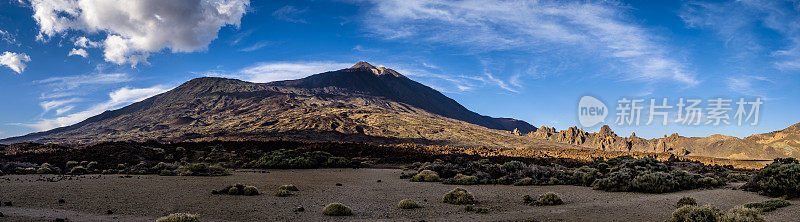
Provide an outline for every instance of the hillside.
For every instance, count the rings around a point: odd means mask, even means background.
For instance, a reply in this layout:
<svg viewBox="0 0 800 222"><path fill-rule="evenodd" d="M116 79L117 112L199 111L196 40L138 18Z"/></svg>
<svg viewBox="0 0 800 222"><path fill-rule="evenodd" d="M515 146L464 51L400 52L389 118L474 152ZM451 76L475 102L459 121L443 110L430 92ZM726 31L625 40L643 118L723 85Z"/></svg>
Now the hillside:
<svg viewBox="0 0 800 222"><path fill-rule="evenodd" d="M414 143L470 146L531 147L541 143L531 139L515 137L507 132L512 130L531 131L537 129L523 121L483 116L468 110L453 100L430 88L414 81L390 69L372 66L365 62L360 62L351 68L313 75L302 79L261 84L231 79L206 77L194 79L164 93L113 111L108 111L74 125L2 140L1 143L34 142L69 144L88 144L109 141L192 141L217 139L230 140L272 140L279 139L321 141L349 141L379 143Z"/></svg>

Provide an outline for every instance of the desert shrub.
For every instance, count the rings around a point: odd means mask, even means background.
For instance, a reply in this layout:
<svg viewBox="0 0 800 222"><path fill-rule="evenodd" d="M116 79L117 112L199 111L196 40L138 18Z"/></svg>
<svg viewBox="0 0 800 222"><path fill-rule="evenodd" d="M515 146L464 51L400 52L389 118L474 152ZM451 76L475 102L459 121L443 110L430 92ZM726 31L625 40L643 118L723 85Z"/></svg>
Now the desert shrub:
<svg viewBox="0 0 800 222"><path fill-rule="evenodd" d="M468 204L473 204L475 203L474 196L466 190L462 188L458 187L445 194L443 198L443 202L446 203L461 205Z"/></svg>
<svg viewBox="0 0 800 222"><path fill-rule="evenodd" d="M420 206L414 201L410 199L403 199L405 200L401 200L398 204L398 207L401 209L410 209L419 208Z"/></svg>
<svg viewBox="0 0 800 222"><path fill-rule="evenodd" d="M744 189L761 193L763 195L774 197L786 196L790 198L800 197L800 164L795 158L780 158L774 160L771 164L761 169L749 182L744 185Z"/></svg>
<svg viewBox="0 0 800 222"><path fill-rule="evenodd" d="M275 196L278 197L284 197L291 196L292 194L291 192L287 190L280 189L276 192Z"/></svg>
<svg viewBox="0 0 800 222"><path fill-rule="evenodd" d="M173 171L168 169L164 169L160 171L159 170L159 175L162 176L174 176L176 175L175 171ZM104 175L105 173L107 171L104 171Z"/></svg>
<svg viewBox="0 0 800 222"><path fill-rule="evenodd" d="M573 183L577 185L590 186L592 185L594 181L602 176L599 171L598 169L593 168L586 166L584 166L577 169L576 170L573 174Z"/></svg>
<svg viewBox="0 0 800 222"><path fill-rule="evenodd" d="M485 208L476 208L475 211L475 213L484 214L485 214L489 213L489 209Z"/></svg>
<svg viewBox="0 0 800 222"><path fill-rule="evenodd" d="M767 222L763 217L758 210L739 206L738 206L728 211L726 214L725 214L720 217L719 221L728 222Z"/></svg>
<svg viewBox="0 0 800 222"><path fill-rule="evenodd" d="M292 184L287 184L289 185L283 185L279 187L279 190L296 191L300 191L299 190L296 186Z"/></svg>
<svg viewBox="0 0 800 222"><path fill-rule="evenodd" d="M334 203L328 204L328 205L324 207L323 212L324 215L331 216L347 216L352 215L352 210L347 206L343 204L334 202L336 203Z"/></svg>
<svg viewBox="0 0 800 222"><path fill-rule="evenodd" d="M525 186L534 185L534 183L535 183L533 179L529 177L526 177L517 181L512 185L517 186Z"/></svg>
<svg viewBox="0 0 800 222"><path fill-rule="evenodd" d="M274 151L262 155L259 159L251 163L252 166L258 168L284 168L288 169L295 168L310 168L329 167L333 168L342 167L348 167L352 165L350 161L345 158L333 156L329 153L321 151L303 152L296 150L291 150L282 149Z"/></svg>
<svg viewBox="0 0 800 222"><path fill-rule="evenodd" d="M744 205L744 207L748 208L752 208L757 210L761 212L768 212L773 211L779 208L785 207L790 205L792 204L788 201L783 199L771 199L773 200L768 200L760 202L749 203Z"/></svg>
<svg viewBox="0 0 800 222"><path fill-rule="evenodd" d="M67 161L66 164L66 168L70 169L75 167L76 166L80 165L79 164L79 162L75 161Z"/></svg>
<svg viewBox="0 0 800 222"><path fill-rule="evenodd" d="M86 168L91 169L97 169L98 163L99 162L94 161L92 161L86 164Z"/></svg>
<svg viewBox="0 0 800 222"><path fill-rule="evenodd" d="M76 166L72 168L67 174L74 175L82 175L87 173L88 171L82 166Z"/></svg>
<svg viewBox="0 0 800 222"><path fill-rule="evenodd" d="M4 176L5 175L3 171L1 169L0 171L0 176Z"/></svg>
<svg viewBox="0 0 800 222"><path fill-rule="evenodd" d="M528 204L530 204L534 202L534 200L531 196L526 194L526 195L523 196L523 203Z"/></svg>
<svg viewBox="0 0 800 222"><path fill-rule="evenodd" d="M44 163L37 169L36 173L39 174L50 174L54 172L51 165L48 163Z"/></svg>
<svg viewBox="0 0 800 222"><path fill-rule="evenodd" d="M230 195L239 195L241 194L241 190L237 187L231 187L230 189L229 187L227 194Z"/></svg>
<svg viewBox="0 0 800 222"><path fill-rule="evenodd" d="M180 213L174 213L167 216L159 218L155 221L160 222L199 222L199 216L195 215L196 214Z"/></svg>
<svg viewBox="0 0 800 222"><path fill-rule="evenodd" d="M674 211L670 220L672 222L713 222L720 221L723 215L720 210L715 207L708 206L704 206L700 207L691 205L686 205L679 208Z"/></svg>
<svg viewBox="0 0 800 222"><path fill-rule="evenodd" d="M462 174L458 174L452 178L447 179L443 181L443 183L448 184L469 185L474 185L479 183L478 178L475 176L467 176Z"/></svg>
<svg viewBox="0 0 800 222"><path fill-rule="evenodd" d="M679 199L676 205L679 208L686 205L696 206L697 204L696 200L694 198L688 197L681 197L683 198Z"/></svg>
<svg viewBox="0 0 800 222"><path fill-rule="evenodd" d="M510 161L505 163L500 167L507 172L514 172L522 169L527 167L526 164L523 163L519 161Z"/></svg>
<svg viewBox="0 0 800 222"><path fill-rule="evenodd" d="M650 193L662 193L675 191L678 184L674 180L671 174L662 172L646 172L646 173L639 175L635 177L631 184L633 188L637 191L645 192Z"/></svg>
<svg viewBox="0 0 800 222"><path fill-rule="evenodd" d="M468 204L464 206L464 210L468 212L471 212L475 210L474 205L470 204Z"/></svg>
<svg viewBox="0 0 800 222"><path fill-rule="evenodd" d="M175 170L177 175L184 176L216 176L229 175L225 168L218 164L196 163L184 165Z"/></svg>
<svg viewBox="0 0 800 222"><path fill-rule="evenodd" d="M253 196L258 195L260 194L258 189L254 186L245 186L243 189L243 193L241 194L248 196Z"/></svg>
<svg viewBox="0 0 800 222"><path fill-rule="evenodd" d="M617 171L611 173L606 177L595 181L593 185L594 189L616 192L621 191L627 191L631 190L630 185L630 181L634 178L635 172L632 172L633 170L625 168L627 169L621 169Z"/></svg>
<svg viewBox="0 0 800 222"><path fill-rule="evenodd" d="M559 205L563 204L563 201L558 194L552 192L548 192L538 197L540 198L533 202L532 201L532 205L541 206L546 206Z"/></svg>
<svg viewBox="0 0 800 222"><path fill-rule="evenodd" d="M440 181L440 179L439 175L435 172L431 170L423 170L417 174L412 177L411 180L413 182L436 182Z"/></svg>

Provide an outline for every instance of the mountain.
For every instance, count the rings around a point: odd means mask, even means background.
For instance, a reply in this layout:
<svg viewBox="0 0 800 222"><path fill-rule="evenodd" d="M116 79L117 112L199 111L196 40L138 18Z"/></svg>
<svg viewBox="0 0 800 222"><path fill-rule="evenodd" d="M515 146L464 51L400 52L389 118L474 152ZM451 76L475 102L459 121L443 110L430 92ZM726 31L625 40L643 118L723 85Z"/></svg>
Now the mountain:
<svg viewBox="0 0 800 222"><path fill-rule="evenodd" d="M736 137L715 134L707 137L686 137L680 136L676 133L662 138L649 139L639 138L634 134L627 137L619 137L607 126L603 126L599 133L589 133L575 127L558 132L553 128L543 126L536 131L525 135L533 138L597 149L607 151L620 151L651 152L658 153L667 152L682 156L701 156L731 159L752 160L770 160L776 158L791 157L800 158L800 122L782 130L769 133L752 135L741 139Z"/></svg>
<svg viewBox="0 0 800 222"><path fill-rule="evenodd" d="M191 80L169 91L119 109L105 112L76 124L51 130L0 140L0 143L35 142L67 144L87 144L108 141L193 141L218 139L231 140L271 140L280 139L322 141L346 141L388 143L402 143L406 142L468 146L527 147L541 145L542 141L516 137L508 132L514 130L525 132L537 130L531 125L519 120L483 116L468 110L456 102L433 89L410 79L388 68L373 66L365 62L360 62L351 68L317 74L302 79L265 83L253 83L232 79L205 77Z"/></svg>

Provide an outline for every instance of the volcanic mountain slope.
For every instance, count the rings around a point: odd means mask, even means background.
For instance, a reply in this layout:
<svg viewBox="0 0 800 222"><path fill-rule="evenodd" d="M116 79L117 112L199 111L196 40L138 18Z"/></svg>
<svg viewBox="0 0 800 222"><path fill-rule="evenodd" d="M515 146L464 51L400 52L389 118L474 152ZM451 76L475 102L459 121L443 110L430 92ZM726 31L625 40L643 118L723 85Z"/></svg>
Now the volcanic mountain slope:
<svg viewBox="0 0 800 222"><path fill-rule="evenodd" d="M627 137L619 137L607 126L603 126L598 133L589 133L575 127L558 132L553 128L543 127L525 136L561 143L565 143L608 151L624 151L647 152L668 152L682 156L700 156L733 159L741 159L750 160L757 159L766 160L784 157L791 157L800 158L800 122L783 130L762 134L751 135L742 139L736 137L720 135L712 135L708 137L686 137L680 136L676 133L663 138L649 139L640 138L634 134Z"/></svg>
<svg viewBox="0 0 800 222"><path fill-rule="evenodd" d="M84 144L108 141L143 141L148 140L171 141L192 141L217 139L234 140L254 140L287 139L315 141L346 141L388 143L401 143L408 142L465 146L530 147L555 143L515 136L506 130L530 131L536 128L524 122L511 119L497 119L479 115L468 110L453 100L430 88L407 78L392 70L361 62L352 68L323 73L296 80L260 84L231 79L205 77L192 80L164 93L113 111L107 111L74 125L13 138L3 139L1 143L36 142L71 144Z"/></svg>

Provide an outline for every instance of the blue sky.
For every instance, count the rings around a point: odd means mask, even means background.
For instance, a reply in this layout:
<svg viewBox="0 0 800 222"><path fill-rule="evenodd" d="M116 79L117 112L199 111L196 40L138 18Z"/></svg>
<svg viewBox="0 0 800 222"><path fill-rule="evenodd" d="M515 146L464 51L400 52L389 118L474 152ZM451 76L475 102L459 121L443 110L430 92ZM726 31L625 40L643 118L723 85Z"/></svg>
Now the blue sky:
<svg viewBox="0 0 800 222"><path fill-rule="evenodd" d="M5 105L0 111L0 137L10 137L71 124L107 110L115 109L172 88L190 79L205 76L222 76L260 82L299 78L324 71L346 68L360 60L395 69L410 78L439 90L468 108L484 115L522 119L536 126L554 126L559 130L578 125L577 104L581 96L590 95L602 100L612 112L620 98L653 99L667 98L671 106L681 98L706 100L720 97L734 100L763 98L758 125L689 126L675 123L645 125L649 111L643 111L641 126L614 126L614 112L605 119L619 135L626 136L633 132L642 137L653 138L676 132L686 136L730 135L739 137L782 129L800 121L800 88L800 3L791 1L497 1L490 0L442 1L377 0L349 1L293 1L201 0L164 3L160 1L71 0L51 1L6 0L0 3L0 99ZM597 131L597 125L586 130Z"/></svg>

